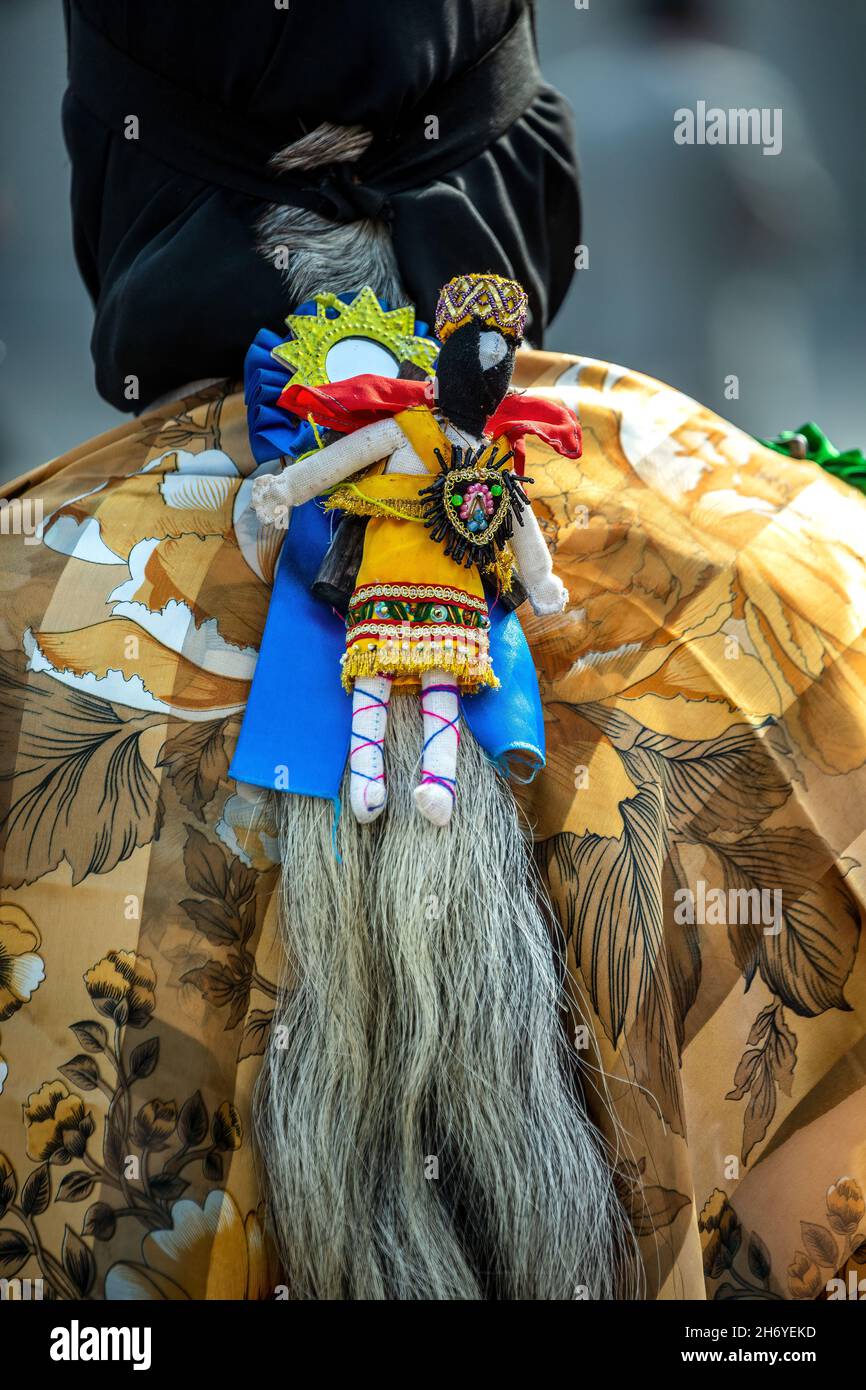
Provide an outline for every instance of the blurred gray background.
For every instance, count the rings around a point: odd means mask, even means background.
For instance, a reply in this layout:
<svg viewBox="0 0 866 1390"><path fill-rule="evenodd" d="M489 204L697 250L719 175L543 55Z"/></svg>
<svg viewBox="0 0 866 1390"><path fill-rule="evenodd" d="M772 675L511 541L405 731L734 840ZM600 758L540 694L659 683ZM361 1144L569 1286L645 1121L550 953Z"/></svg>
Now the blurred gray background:
<svg viewBox="0 0 866 1390"><path fill-rule="evenodd" d="M546 345L639 368L686 391L751 432L767 435L815 418L840 447L866 444L863 344L866 317L863 56L866 51L866 3L851 0L539 0L538 31L544 73L568 95L575 110L583 169L584 230L588 258L548 336ZM2 0L0 7L0 477L15 476L124 419L95 394L89 350L91 311L73 260L68 211L68 165L61 137L59 111L65 76L62 18L57 0ZM783 148L775 158L752 146L678 146L674 140L674 111L702 100L709 106L782 108ZM739 399L725 398L726 377L738 377Z"/></svg>

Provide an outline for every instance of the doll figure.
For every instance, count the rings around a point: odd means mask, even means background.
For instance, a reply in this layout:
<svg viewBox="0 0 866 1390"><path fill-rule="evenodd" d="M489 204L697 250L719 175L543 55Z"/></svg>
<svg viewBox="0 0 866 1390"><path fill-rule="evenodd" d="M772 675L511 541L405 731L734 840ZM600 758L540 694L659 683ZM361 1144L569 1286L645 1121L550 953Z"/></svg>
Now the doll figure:
<svg viewBox="0 0 866 1390"><path fill-rule="evenodd" d="M507 393L526 315L526 294L518 284L491 274L460 276L442 289L434 327L441 344L434 382L398 382L388 378L362 377L320 388L287 386L279 404L344 436L254 483L253 503L261 520L284 525L288 509L324 495L326 508L368 517L360 566L347 613L342 679L353 700L350 758L350 804L357 820L369 823L382 813L387 797L384 750L389 700L393 686L420 688L423 734L420 781L413 794L418 811L439 827L448 824L457 790L457 753L460 737L460 697L497 684L489 643L490 617L483 579L507 592L517 574L537 615L561 612L568 599L522 485L522 435L535 432L569 457L580 454L579 425L563 405Z"/></svg>

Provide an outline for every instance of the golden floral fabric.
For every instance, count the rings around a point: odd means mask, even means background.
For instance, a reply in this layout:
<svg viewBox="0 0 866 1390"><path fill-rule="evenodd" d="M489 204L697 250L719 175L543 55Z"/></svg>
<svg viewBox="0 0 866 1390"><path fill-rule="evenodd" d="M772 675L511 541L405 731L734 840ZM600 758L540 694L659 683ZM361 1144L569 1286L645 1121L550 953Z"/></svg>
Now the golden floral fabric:
<svg viewBox="0 0 866 1390"><path fill-rule="evenodd" d="M866 852L866 502L813 465L785 460L670 388L635 373L586 359L523 351L515 384L560 395L581 414L585 455L573 462L530 444L532 497L571 600L562 616L522 616L539 671L547 725L548 767L519 794L568 944L581 1013L575 1040L608 1074L588 1100L616 1150L619 1186L643 1243L650 1297L796 1299L848 1296L866 1276L866 966L860 945ZM257 656L280 539L250 509L251 459L242 396L227 384L148 414L34 472L8 491L2 548L0 886L0 1277L39 1279L56 1298L272 1298L283 1291L266 1235L250 1135L250 1100L271 1022L280 963L275 927L276 837L268 798L226 776ZM25 534L26 508L42 507L42 533Z"/></svg>

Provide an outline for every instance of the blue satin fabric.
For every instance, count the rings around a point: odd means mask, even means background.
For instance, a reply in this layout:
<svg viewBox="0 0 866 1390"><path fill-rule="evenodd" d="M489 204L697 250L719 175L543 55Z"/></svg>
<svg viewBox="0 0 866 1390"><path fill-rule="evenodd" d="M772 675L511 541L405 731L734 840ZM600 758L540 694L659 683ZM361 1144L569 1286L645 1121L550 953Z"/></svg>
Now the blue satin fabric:
<svg viewBox="0 0 866 1390"><path fill-rule="evenodd" d="M330 539L331 519L314 500L293 511L283 546L249 699L229 774L236 780L270 789L336 800L349 751L351 731L351 697L342 689L339 662L345 648L345 623L335 612L313 596L310 590ZM506 772L511 759L525 760L533 772L544 764L544 728L536 671L517 615L492 602L490 638L493 667L502 684L498 690L488 688L460 699L463 717L482 748Z"/></svg>
<svg viewBox="0 0 866 1390"><path fill-rule="evenodd" d="M277 405L278 398L292 377L289 367L272 355L273 349L288 340L269 329L260 329L248 350L244 366L244 391L247 408L251 449L258 465L283 456L296 457L316 446L314 431L309 423L292 415ZM319 308L314 300L309 300L293 311L293 316L316 315ZM414 325L415 337L426 338L430 336L428 323L416 318ZM351 305L356 296L355 292L337 296L342 301ZM379 304L385 312L390 308L386 300L379 299ZM333 317L336 311L328 309L325 317Z"/></svg>
<svg viewBox="0 0 866 1390"><path fill-rule="evenodd" d="M272 356L272 349L285 341L278 334L262 328L249 348L245 359L244 386L251 449L258 465L269 462L281 456L295 457L315 446L315 436L309 423L298 419L277 405L277 400L292 376L289 369ZM303 306L298 312L304 312L308 306Z"/></svg>

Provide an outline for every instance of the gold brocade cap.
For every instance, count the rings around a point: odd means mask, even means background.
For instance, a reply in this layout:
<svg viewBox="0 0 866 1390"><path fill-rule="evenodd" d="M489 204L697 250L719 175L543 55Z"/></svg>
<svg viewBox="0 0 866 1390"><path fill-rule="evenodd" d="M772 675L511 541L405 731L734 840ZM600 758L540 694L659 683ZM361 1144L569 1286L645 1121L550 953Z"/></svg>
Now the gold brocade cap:
<svg viewBox="0 0 866 1390"><path fill-rule="evenodd" d="M479 319L488 329L497 329L504 335L518 340L522 338L527 312L527 295L519 283L492 273L462 275L454 278L441 290L435 317L435 334L442 343L455 331L474 319Z"/></svg>

